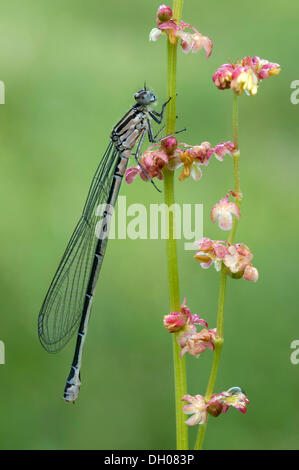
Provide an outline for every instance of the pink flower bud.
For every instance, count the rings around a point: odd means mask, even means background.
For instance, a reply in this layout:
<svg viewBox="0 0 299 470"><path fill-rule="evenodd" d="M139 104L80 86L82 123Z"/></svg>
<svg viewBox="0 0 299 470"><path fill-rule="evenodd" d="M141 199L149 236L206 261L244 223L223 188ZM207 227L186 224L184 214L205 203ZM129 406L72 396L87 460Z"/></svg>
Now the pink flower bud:
<svg viewBox="0 0 299 470"><path fill-rule="evenodd" d="M168 155L172 154L177 147L178 145L178 143L175 137L171 136L166 138L161 141L161 146L165 151Z"/></svg>
<svg viewBox="0 0 299 470"><path fill-rule="evenodd" d="M230 88L233 70L233 65L231 64L224 64L219 68L217 69L212 78L216 86L221 90L222 90Z"/></svg>
<svg viewBox="0 0 299 470"><path fill-rule="evenodd" d="M166 329L167 329L169 333L173 333L178 331L185 325L186 321L186 316L184 313L178 312L173 312L168 315L164 315L164 325Z"/></svg>
<svg viewBox="0 0 299 470"><path fill-rule="evenodd" d="M196 314L192 315L191 310L187 307L186 302L186 298L185 296L182 306L181 304L180 312L172 312L169 314L164 316L164 325L168 331L168 332L173 333L183 329L183 335L180 337L183 343L179 343L182 348L185 344L186 338L195 333L196 333L196 329L194 325L199 324L207 327L208 326L207 322Z"/></svg>
<svg viewBox="0 0 299 470"><path fill-rule="evenodd" d="M256 282L258 280L259 274L257 269L250 264L251 265L247 265L244 271L243 278L247 280Z"/></svg>
<svg viewBox="0 0 299 470"><path fill-rule="evenodd" d="M158 9L157 13L157 17L162 23L171 19L173 15L172 9L168 6L164 5L161 5Z"/></svg>

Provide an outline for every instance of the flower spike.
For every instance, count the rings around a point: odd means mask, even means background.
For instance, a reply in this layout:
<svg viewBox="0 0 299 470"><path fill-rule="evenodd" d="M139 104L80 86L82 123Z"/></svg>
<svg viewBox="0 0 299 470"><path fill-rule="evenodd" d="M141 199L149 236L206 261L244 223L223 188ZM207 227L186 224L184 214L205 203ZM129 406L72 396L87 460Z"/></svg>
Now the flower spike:
<svg viewBox="0 0 299 470"><path fill-rule="evenodd" d="M160 144L152 144L143 154L140 159L141 166L134 166L126 170L126 183L131 184L139 174L143 181L148 181L147 177L142 170L141 165L146 171L151 178L157 177L159 179L163 179L162 169L166 166L169 170L174 171L179 168L183 168L179 176L179 181L183 181L191 176L194 181L198 181L202 176L202 166L207 166L213 154L218 161L223 161L225 154L232 156L236 151L234 144L230 141L219 143L213 148L209 142L203 142L199 145L191 145L184 143L178 143L175 138L172 136L163 139Z"/></svg>
<svg viewBox="0 0 299 470"><path fill-rule="evenodd" d="M220 271L222 264L227 268L227 272L232 278L237 279L243 277L244 279L256 282L259 276L256 268L252 266L251 262L253 255L248 247L244 244L239 243L231 246L228 242L222 241L214 241L208 238L204 238L196 242L198 246L198 250L194 256L195 259L199 261L201 266L205 269L209 268L213 263L216 270Z"/></svg>
<svg viewBox="0 0 299 470"><path fill-rule="evenodd" d="M212 78L217 88L222 90L231 88L238 96L244 93L250 96L256 95L259 87L260 81L280 73L280 65L276 63L272 63L264 59L260 59L258 56L250 57L248 56L239 61L234 64L224 64L217 69Z"/></svg>
<svg viewBox="0 0 299 470"><path fill-rule="evenodd" d="M180 39L180 44L184 53L188 53L191 51L195 53L203 48L205 50L207 59L211 55L213 44L210 38L201 34L198 30L191 25L182 21L178 22L173 18L173 13L170 7L162 4L158 9L156 17L156 27L151 30L149 37L151 41L156 41L162 33L166 34L169 40L172 44L176 44ZM193 33L184 31L187 29L191 29Z"/></svg>

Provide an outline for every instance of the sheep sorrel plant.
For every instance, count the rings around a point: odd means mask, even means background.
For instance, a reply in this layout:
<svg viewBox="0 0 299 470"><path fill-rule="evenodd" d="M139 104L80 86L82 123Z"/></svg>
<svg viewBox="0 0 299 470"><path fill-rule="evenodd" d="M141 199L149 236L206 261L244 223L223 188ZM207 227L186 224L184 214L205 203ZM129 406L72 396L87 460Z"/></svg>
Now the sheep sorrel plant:
<svg viewBox="0 0 299 470"><path fill-rule="evenodd" d="M232 140L212 145L208 142L192 145L180 143L174 138L176 115L176 68L177 48L179 44L185 53L198 51L204 47L207 59L212 52L213 42L189 24L181 20L183 0L174 0L173 9L163 4L159 7L156 17L156 27L150 31L150 40L155 41L162 35L166 36L168 60L168 96L172 98L167 109L166 137L158 144L152 145L141 157L141 166L129 168L126 173L126 181L131 184L138 175L146 182L149 177L163 179L165 203L174 209L174 170L181 168L178 179L181 182L191 177L197 182L202 176L202 168L208 165L212 155L222 163L226 154L233 159L234 177L234 188L229 190L211 210L211 221L217 224L222 231L229 231L228 240L214 240L204 238L196 242L195 260L199 261L202 268L206 269L213 265L219 273L220 279L216 328L209 329L206 321L190 311L186 304L186 298L180 306L179 280L174 221L174 211L168 211L169 235L167 247L170 305L171 312L164 316L164 326L173 336L173 346L175 381L176 425L177 449L183 450L188 449L188 426L199 425L195 446L196 451L202 448L208 416L218 417L222 413L226 413L231 406L245 414L249 400L240 387L235 386L216 394L214 390L223 342L224 306L228 276L234 280L242 278L256 282L258 278L258 271L252 264L253 253L242 241L235 244L234 240L239 219L242 194L240 185L239 168L240 153L238 139L238 97L244 93L250 96L255 96L261 81L280 72L280 65L256 57L245 57L235 63L224 64L213 74L213 82L219 90L231 89L233 93L233 119ZM213 362L205 395L193 395L187 394L185 354L197 357L207 349L213 350ZM191 415L185 422L185 414Z"/></svg>

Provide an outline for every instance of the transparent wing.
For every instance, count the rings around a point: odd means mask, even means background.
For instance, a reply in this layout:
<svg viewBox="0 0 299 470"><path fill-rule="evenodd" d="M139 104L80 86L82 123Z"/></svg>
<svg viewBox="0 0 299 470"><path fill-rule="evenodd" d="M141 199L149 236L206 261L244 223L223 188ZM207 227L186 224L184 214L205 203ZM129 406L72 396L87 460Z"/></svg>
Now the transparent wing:
<svg viewBox="0 0 299 470"><path fill-rule="evenodd" d="M56 352L63 348L76 331L80 322L83 306L96 246L98 240L95 234L95 227L99 219L95 214L96 207L107 201L112 181L118 154L111 141L104 155L94 176L83 211L82 215L72 235L43 303L38 320L38 334L43 347L49 352Z"/></svg>

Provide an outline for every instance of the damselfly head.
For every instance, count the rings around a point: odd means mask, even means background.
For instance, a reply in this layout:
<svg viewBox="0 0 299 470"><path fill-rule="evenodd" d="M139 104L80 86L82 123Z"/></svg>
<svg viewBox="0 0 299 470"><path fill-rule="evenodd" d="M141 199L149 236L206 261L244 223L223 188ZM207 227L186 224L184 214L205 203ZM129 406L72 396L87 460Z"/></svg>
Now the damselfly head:
<svg viewBox="0 0 299 470"><path fill-rule="evenodd" d="M134 97L137 103L143 105L148 105L153 103L156 101L156 97L154 93L145 88L135 93Z"/></svg>

